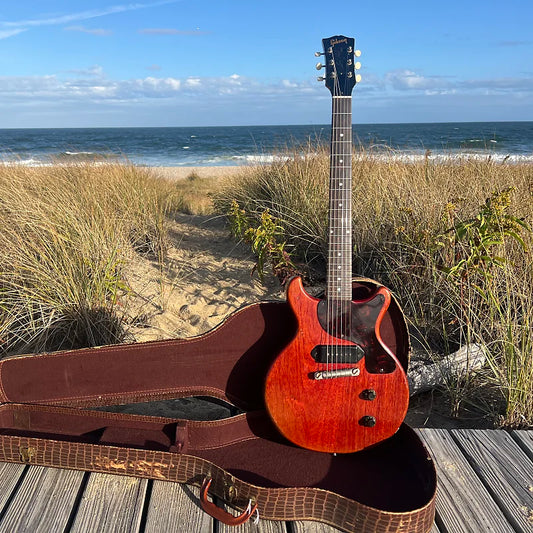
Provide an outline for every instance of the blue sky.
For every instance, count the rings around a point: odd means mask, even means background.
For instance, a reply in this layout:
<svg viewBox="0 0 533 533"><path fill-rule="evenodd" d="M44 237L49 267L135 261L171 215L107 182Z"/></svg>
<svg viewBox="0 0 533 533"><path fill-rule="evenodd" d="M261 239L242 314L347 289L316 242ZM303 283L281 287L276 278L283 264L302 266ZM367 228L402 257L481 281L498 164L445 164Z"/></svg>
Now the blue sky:
<svg viewBox="0 0 533 533"><path fill-rule="evenodd" d="M365 123L519 120L533 120L533 4L532 0L391 1L239 0L141 0L135 3L112 0L19 0L0 3L0 127L185 126L329 123L330 93L316 78L314 51L321 49L321 38L339 34L353 36L362 52L362 81L354 90L354 122Z"/></svg>

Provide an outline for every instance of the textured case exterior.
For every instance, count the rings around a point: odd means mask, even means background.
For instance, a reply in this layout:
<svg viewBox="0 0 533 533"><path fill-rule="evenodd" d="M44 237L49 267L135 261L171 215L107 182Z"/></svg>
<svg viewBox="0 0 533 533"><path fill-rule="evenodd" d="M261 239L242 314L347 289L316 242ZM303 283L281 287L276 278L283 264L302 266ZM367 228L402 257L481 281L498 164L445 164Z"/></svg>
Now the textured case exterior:
<svg viewBox="0 0 533 533"><path fill-rule="evenodd" d="M334 456L295 447L278 436L263 410L218 421L198 422L25 404L6 404L0 408L2 431L0 438L0 460L4 461L116 474L199 485L207 478L213 479L210 492L242 512L251 500L257 504L260 517L275 520L314 520L327 523L347 532L370 533L400 532L419 533L430 531L433 524L436 480L433 462L414 431L405 425L390 439L368 451Z"/></svg>

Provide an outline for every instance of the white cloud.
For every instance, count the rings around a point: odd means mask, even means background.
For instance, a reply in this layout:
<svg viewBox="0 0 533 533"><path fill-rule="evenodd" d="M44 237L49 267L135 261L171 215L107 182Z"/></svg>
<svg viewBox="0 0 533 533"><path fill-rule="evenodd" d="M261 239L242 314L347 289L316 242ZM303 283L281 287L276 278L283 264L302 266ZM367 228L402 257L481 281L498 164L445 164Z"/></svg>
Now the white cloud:
<svg viewBox="0 0 533 533"><path fill-rule="evenodd" d="M86 28L83 26L80 25L76 26L71 26L63 28L67 31L74 31L99 36L104 36L111 35L112 31L111 30L91 28Z"/></svg>
<svg viewBox="0 0 533 533"><path fill-rule="evenodd" d="M111 101L122 102L143 100L179 98L185 101L198 98L215 98L223 96L231 97L236 94L258 100L265 97L283 95L298 95L311 90L312 85L303 83L297 84L286 80L268 83L234 74L224 77L190 77L184 78L148 76L143 78L116 80L108 78L100 66L96 65L85 69L73 70L61 75L14 77L0 77L0 91L5 99L23 104L41 99L45 101L55 100L60 101Z"/></svg>
<svg viewBox="0 0 533 533"><path fill-rule="evenodd" d="M209 33L198 29L192 30L182 30L171 28L147 28L138 30L138 33L149 35L179 35L183 36L196 35L205 35Z"/></svg>
<svg viewBox="0 0 533 533"><path fill-rule="evenodd" d="M285 87L291 88L295 88L298 87L298 84L295 83L285 79L283 80L282 81L282 85Z"/></svg>
<svg viewBox="0 0 533 533"><path fill-rule="evenodd" d="M5 39L14 36L23 32L27 30L23 28L17 28L19 29L7 30L0 30L0 39Z"/></svg>
<svg viewBox="0 0 533 533"><path fill-rule="evenodd" d="M395 91L418 92L429 96L440 95L465 94L496 94L533 92L533 77L516 77L484 79L471 79L463 80L447 78L440 76L424 76L408 69L402 69L389 72L384 76L385 86L390 85Z"/></svg>
<svg viewBox="0 0 533 533"><path fill-rule="evenodd" d="M438 76L433 76L427 77L408 69L400 69L388 72L385 76L385 81L397 90L435 90L445 88L449 86L449 80Z"/></svg>
<svg viewBox="0 0 533 533"><path fill-rule="evenodd" d="M25 19L17 21L0 21L0 39L13 36L33 27L50 26L68 24L74 22L92 19L114 14L131 11L150 8L177 2L181 0L159 0L151 3L132 3L110 6L105 8L88 10L79 12L65 14L52 17L46 17L31 19ZM86 30L81 26L74 26L69 29L78 28L74 31L85 31L89 33L101 32L106 30ZM97 33L99 36L103 33Z"/></svg>
<svg viewBox="0 0 533 533"><path fill-rule="evenodd" d="M533 77L516 78L506 77L507 78L475 79L462 81L459 85L461 88L474 90L479 89L488 90L492 92L511 91L533 91Z"/></svg>
<svg viewBox="0 0 533 533"><path fill-rule="evenodd" d="M95 65L85 69L76 69L68 71L70 73L75 74L81 76L90 76L101 77L104 75L103 68L99 65Z"/></svg>
<svg viewBox="0 0 533 533"><path fill-rule="evenodd" d="M160 100L168 100L170 105L191 105L197 101L210 101L234 99L267 105L279 98L294 102L307 101L311 98L325 100L328 95L322 84L311 81L299 81L290 79L274 80L257 79L235 74L218 77L180 77L151 75L132 79L113 79L107 76L100 65L94 65L90 67L46 76L0 77L0 90L3 100L13 105L36 105L41 101L50 105L54 102L70 101L82 106L85 102L126 104L130 102L139 103ZM440 97L459 98L478 95L511 95L515 96L533 94L533 78L505 78L489 80L457 80L424 76L408 69L392 72L361 85L358 89L357 98L363 98L368 102L384 102L390 98L406 100L410 97L436 99Z"/></svg>
<svg viewBox="0 0 533 533"><path fill-rule="evenodd" d="M100 17L112 14L154 7L167 4L175 3L179 0L159 0L159 1L148 3L133 3L110 6L106 8L89 10L80 12L61 15L54 17L46 17L34 19L29 19L17 21L0 21L0 26L20 28L23 27L33 27L49 25L59 25L69 23L75 21L86 20Z"/></svg>

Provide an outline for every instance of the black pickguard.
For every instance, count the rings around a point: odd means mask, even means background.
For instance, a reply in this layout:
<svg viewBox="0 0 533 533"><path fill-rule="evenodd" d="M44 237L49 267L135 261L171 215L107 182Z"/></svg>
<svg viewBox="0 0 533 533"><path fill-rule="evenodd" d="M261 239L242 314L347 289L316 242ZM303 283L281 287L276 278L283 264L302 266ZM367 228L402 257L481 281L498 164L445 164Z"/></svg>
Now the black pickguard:
<svg viewBox="0 0 533 533"><path fill-rule="evenodd" d="M395 362L383 348L376 335L376 326L379 315L385 302L383 294L378 294L367 302L322 299L319 303L317 309L318 319L321 326L328 334L336 338L353 342L354 346L345 347L333 345L316 345L311 354L317 362L332 362L332 355L335 363L356 363L365 356L365 366L368 372L375 373L389 373L394 371L396 367ZM326 361L322 360L325 355Z"/></svg>

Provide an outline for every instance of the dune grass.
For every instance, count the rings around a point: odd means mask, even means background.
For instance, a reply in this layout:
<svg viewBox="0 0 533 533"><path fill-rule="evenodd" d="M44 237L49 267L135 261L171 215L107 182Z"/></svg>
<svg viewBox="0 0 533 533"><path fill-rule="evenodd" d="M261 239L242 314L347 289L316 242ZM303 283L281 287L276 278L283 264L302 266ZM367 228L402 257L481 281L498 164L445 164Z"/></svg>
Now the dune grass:
<svg viewBox="0 0 533 533"><path fill-rule="evenodd" d="M77 165L30 168L13 165L0 166L0 349L3 354L72 348L120 342L125 334L121 305L129 290L123 267L132 254L139 253L160 262L166 253L166 213L180 201L174 188L168 181L157 179L148 171L126 164L107 164L99 166L81 164Z"/></svg>
<svg viewBox="0 0 533 533"><path fill-rule="evenodd" d="M58 166L31 169L14 165L0 166L0 354L9 354L107 344L124 340L127 302L131 292L125 273L128 263L137 253L162 264L169 245L167 233L168 218L176 211L200 214L229 214L236 202L248 219L264 225L266 208L276 242L266 233L255 230L251 245L292 253L284 266L293 261L309 266L315 278L325 276L329 158L326 150L313 149L314 155L285 154L272 164L247 168L222 181L200 179L196 174L175 183L158 177L152 171L124 164ZM533 426L533 264L531 255L533 214L533 165L503 164L488 160L425 160L407 163L361 151L354 155L353 212L354 271L385 283L395 292L406 313L416 349L445 356L466 343L479 342L485 349L490 363L482 374L463 377L459 382L446 384L446 393L454 415L469 402L486 411L501 425L516 427Z"/></svg>
<svg viewBox="0 0 533 533"><path fill-rule="evenodd" d="M447 389L452 413L458 414L465 402L474 402L503 425L517 427L533 425L533 268L531 252L533 240L530 228L533 223L533 165L498 163L489 159L432 159L429 153L419 162L405 162L358 150L353 160L353 218L354 272L374 278L389 286L396 294L407 316L416 346L430 354L447 355L466 343L477 342L485 348L490 366L480 377L464 376L460 383L449 383ZM317 147L313 155L288 154L272 164L252 168L228 181L215 198L216 208L223 213L231 212L233 200L247 216L259 223L266 208L282 229L287 250L292 250L292 256L313 267L321 275L325 275L329 158L326 150Z"/></svg>
<svg viewBox="0 0 533 533"><path fill-rule="evenodd" d="M199 215L208 215L213 213L213 208L212 195L216 190L220 180L212 177L203 177L193 170L185 179L180 179L172 182L176 192L180 198L179 211L186 214Z"/></svg>

